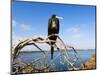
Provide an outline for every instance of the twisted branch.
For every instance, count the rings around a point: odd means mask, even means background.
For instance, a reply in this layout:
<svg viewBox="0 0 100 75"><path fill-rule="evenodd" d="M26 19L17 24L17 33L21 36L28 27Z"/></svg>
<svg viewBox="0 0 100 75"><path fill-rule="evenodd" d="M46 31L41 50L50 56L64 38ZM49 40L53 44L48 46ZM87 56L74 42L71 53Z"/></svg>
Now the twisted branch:
<svg viewBox="0 0 100 75"><path fill-rule="evenodd" d="M75 56L78 60L79 58L81 62L82 64L82 62L81 58L77 52L74 48L74 47L66 45L68 46L66 46L61 38L56 34L51 34L53 35L50 35L45 39L41 37L29 39L23 40L25 41L20 41L16 46L14 49L13 59L13 63L14 61L17 57L19 54L19 53L23 47L30 45L32 45L36 47L38 49L44 54L44 58L46 58L47 57L45 52L36 44L41 43L45 43L49 45L50 46L51 46L51 42L55 42L55 45L57 49L60 53L60 55L63 55L64 57L65 62L69 64L73 69L74 67L74 63L76 62L75 60L73 64L70 60L67 52L68 52L67 49L68 48L72 48L75 54ZM63 51L66 51L62 53L61 51L63 50L61 49L56 45L56 41L47 39L52 36L57 36L60 41L61 41L63 46L64 46L65 50ZM60 57L59 56L57 57L53 60L50 62L50 64L45 67L41 69L35 68L36 70L41 71L45 69L49 68L56 58ZM35 62L37 61L41 59L39 59L34 61L30 64L36 63ZM21 70L21 69L20 68L20 70Z"/></svg>

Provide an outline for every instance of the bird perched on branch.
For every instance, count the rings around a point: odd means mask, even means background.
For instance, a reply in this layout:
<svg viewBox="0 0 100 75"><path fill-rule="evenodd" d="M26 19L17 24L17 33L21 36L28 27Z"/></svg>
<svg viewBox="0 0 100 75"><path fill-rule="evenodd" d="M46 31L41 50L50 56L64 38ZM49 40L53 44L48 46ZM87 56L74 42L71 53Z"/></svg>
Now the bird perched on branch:
<svg viewBox="0 0 100 75"><path fill-rule="evenodd" d="M58 34L59 32L59 20L55 14L53 14L49 20L48 23L48 36L54 34ZM54 47L52 46L56 43L55 42L51 42L51 59L53 59ZM58 36L52 35L54 36L50 36L49 39L52 40L56 41L57 37Z"/></svg>

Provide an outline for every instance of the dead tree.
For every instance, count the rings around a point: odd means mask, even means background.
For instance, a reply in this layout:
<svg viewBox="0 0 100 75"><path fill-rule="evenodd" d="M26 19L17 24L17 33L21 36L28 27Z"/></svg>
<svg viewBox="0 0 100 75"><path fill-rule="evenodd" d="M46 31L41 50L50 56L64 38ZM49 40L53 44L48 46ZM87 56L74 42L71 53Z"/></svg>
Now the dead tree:
<svg viewBox="0 0 100 75"><path fill-rule="evenodd" d="M64 62L61 62L64 64L65 63L69 64L67 65L69 70L72 68L72 69L75 69L74 64L75 64L77 60L81 60L80 61L82 64L82 60L80 56L74 48L74 47L66 45L65 44L63 40L56 34L51 34L53 35L50 35L46 38L45 39L41 37L35 38L27 39L23 41L21 41L14 47L14 51L12 60L14 60L12 62L13 64L14 62L13 67L15 64L14 61L15 63L15 60L18 56L22 48L26 47L24 46L32 45L39 49L43 54L45 59L48 54L45 53L43 49L41 49L38 45L38 43L42 43L40 44L44 43L48 44L50 47L52 45L51 42L55 42L55 46L59 52L61 57L62 55L64 58ZM58 37L58 38L61 42L63 47L64 47L64 51L63 49L64 52L62 52L62 48L61 50L57 45L56 41L47 39L51 36L55 36L54 35ZM41 68L34 68L35 70L42 71L50 67L51 65L55 60L55 59L59 57L60 56L57 57L50 62L49 65L47 65L44 67L40 69ZM74 59L71 59L68 54L68 50L66 49L71 48L73 50L74 54ZM40 60L41 59L36 59L35 61L34 59L32 63L29 64L32 64ZM23 69L25 68L21 68L21 69L17 71L17 72ZM70 65L71 67L71 68L69 67ZM28 65L27 63L26 65Z"/></svg>

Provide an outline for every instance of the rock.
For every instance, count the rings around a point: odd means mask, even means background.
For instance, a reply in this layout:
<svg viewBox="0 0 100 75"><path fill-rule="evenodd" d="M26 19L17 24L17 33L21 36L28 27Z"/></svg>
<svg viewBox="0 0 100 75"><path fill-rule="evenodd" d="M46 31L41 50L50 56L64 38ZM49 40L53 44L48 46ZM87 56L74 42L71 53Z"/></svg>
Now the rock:
<svg viewBox="0 0 100 75"><path fill-rule="evenodd" d="M29 65L24 66L24 68L19 69L19 73L30 73L43 72L49 72L49 69L47 68L42 69L38 69L29 64Z"/></svg>
<svg viewBox="0 0 100 75"><path fill-rule="evenodd" d="M32 66L30 65L25 66L24 68L20 69L20 72L23 73L30 73L34 70Z"/></svg>
<svg viewBox="0 0 100 75"><path fill-rule="evenodd" d="M96 69L96 60L95 55L92 55L88 61L83 65L82 63L81 67L83 69Z"/></svg>

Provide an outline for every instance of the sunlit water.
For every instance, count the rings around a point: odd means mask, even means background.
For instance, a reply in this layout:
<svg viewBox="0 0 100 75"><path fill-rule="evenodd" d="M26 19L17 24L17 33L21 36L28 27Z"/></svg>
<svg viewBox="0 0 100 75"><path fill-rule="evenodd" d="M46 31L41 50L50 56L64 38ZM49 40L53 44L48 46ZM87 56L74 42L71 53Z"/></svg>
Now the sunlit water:
<svg viewBox="0 0 100 75"><path fill-rule="evenodd" d="M34 51L30 52L22 52L20 53L18 58L20 58L26 62L26 63L30 63L34 60L41 57L42 59L43 57L43 53L39 51ZM54 59L54 63L55 67L54 67L56 71L61 71L68 70L66 64L61 64L60 61L61 61L59 57L57 57L59 58L55 59L57 56L59 56L59 52L57 51L54 52L54 57L55 61ZM91 56L91 55L95 54L95 50L77 50L77 51L80 55L82 59L82 62L85 63L86 63ZM45 53L49 53L47 57L47 64L49 64L51 59L50 52L49 51L45 51ZM73 57L73 51L68 51L69 57ZM75 67L79 67L80 66L80 62L78 60L75 64ZM63 60L62 59L62 61L63 61ZM38 64L38 63L37 62L37 64Z"/></svg>

